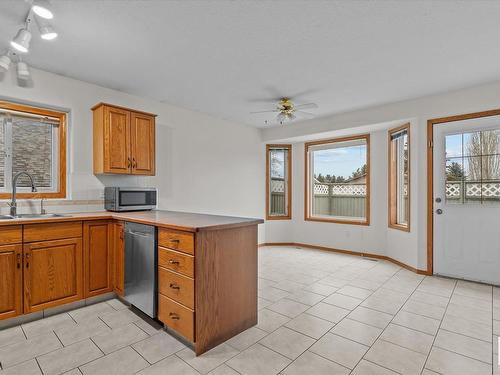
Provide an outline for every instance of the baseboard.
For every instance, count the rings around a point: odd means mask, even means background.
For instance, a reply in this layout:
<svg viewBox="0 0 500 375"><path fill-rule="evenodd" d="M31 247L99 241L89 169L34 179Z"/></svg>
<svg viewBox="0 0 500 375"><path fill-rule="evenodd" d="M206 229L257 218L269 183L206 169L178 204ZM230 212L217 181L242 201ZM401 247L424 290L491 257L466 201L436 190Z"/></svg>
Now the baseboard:
<svg viewBox="0 0 500 375"><path fill-rule="evenodd" d="M384 260L391 262L401 267L413 272L417 274L426 275L431 275L433 274L425 270L418 269L387 256L383 255L363 252L359 252L328 247L323 246L313 245L303 243L287 242L273 242L271 243L262 243L258 245L259 247L272 246L295 246L305 248L315 249L324 251L328 251L350 255L372 258Z"/></svg>

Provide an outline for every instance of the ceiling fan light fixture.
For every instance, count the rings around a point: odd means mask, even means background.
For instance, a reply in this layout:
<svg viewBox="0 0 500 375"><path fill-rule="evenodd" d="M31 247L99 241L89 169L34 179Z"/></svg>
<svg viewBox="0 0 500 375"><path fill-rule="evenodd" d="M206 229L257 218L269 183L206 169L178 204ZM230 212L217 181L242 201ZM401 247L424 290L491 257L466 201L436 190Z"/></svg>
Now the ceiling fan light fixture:
<svg viewBox="0 0 500 375"><path fill-rule="evenodd" d="M55 16L54 15L51 9L50 3L46 0L35 0L33 3L32 8L31 8L35 14L45 19L51 19Z"/></svg>
<svg viewBox="0 0 500 375"><path fill-rule="evenodd" d="M4 72L8 71L9 68L11 63L11 60L7 53L4 55L0 56L0 72Z"/></svg>
<svg viewBox="0 0 500 375"><path fill-rule="evenodd" d="M31 75L28 64L24 62L20 61L17 64L17 78L22 81L27 81L30 79Z"/></svg>
<svg viewBox="0 0 500 375"><path fill-rule="evenodd" d="M32 36L30 31L25 28L21 29L20 29L14 38L10 43L12 47L16 49L18 51L23 53L27 53L28 52L31 39Z"/></svg>

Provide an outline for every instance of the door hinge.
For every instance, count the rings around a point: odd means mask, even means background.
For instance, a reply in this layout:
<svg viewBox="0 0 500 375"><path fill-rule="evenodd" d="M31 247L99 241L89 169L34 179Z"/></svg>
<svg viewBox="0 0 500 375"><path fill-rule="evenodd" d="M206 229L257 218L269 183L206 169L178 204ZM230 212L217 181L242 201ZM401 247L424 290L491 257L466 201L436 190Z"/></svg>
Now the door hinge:
<svg viewBox="0 0 500 375"><path fill-rule="evenodd" d="M433 148L433 141L431 140L432 141L428 141L428 146L429 148Z"/></svg>

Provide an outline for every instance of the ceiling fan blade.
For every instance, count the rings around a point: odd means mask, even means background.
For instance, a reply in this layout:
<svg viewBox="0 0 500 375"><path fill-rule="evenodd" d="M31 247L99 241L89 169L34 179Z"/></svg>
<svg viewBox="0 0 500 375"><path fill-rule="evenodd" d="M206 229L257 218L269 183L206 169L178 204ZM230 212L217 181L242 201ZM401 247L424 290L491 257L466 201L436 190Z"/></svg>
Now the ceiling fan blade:
<svg viewBox="0 0 500 375"><path fill-rule="evenodd" d="M309 117L310 118L315 117L315 114L312 113L299 110L298 110L294 112L297 113L295 114L301 115L305 117Z"/></svg>
<svg viewBox="0 0 500 375"><path fill-rule="evenodd" d="M271 113L280 112L277 110L266 110L262 111L256 111L248 112L251 114L268 113Z"/></svg>
<svg viewBox="0 0 500 375"><path fill-rule="evenodd" d="M318 105L315 103L308 103L304 104L300 104L295 106L296 109L313 109L318 108Z"/></svg>

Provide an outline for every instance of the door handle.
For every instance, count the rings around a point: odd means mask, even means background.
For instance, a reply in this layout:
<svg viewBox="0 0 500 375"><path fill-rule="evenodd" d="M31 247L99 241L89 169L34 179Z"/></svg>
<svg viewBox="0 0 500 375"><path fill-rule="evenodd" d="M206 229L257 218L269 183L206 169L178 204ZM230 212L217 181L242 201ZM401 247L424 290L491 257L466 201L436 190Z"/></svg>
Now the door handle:
<svg viewBox="0 0 500 375"><path fill-rule="evenodd" d="M19 269L21 266L21 255L19 252L17 255L17 268Z"/></svg>
<svg viewBox="0 0 500 375"><path fill-rule="evenodd" d="M180 318L178 314L171 312L170 311L169 316L170 318L174 320L179 320Z"/></svg>
<svg viewBox="0 0 500 375"><path fill-rule="evenodd" d="M436 214L441 215L443 212L443 210L441 209L437 209L436 212Z"/></svg>
<svg viewBox="0 0 500 375"><path fill-rule="evenodd" d="M129 156L128 158L128 168L131 168L132 164L131 158Z"/></svg>
<svg viewBox="0 0 500 375"><path fill-rule="evenodd" d="M29 260L30 254L28 253L27 252L25 260L26 262L26 268L29 268Z"/></svg>

